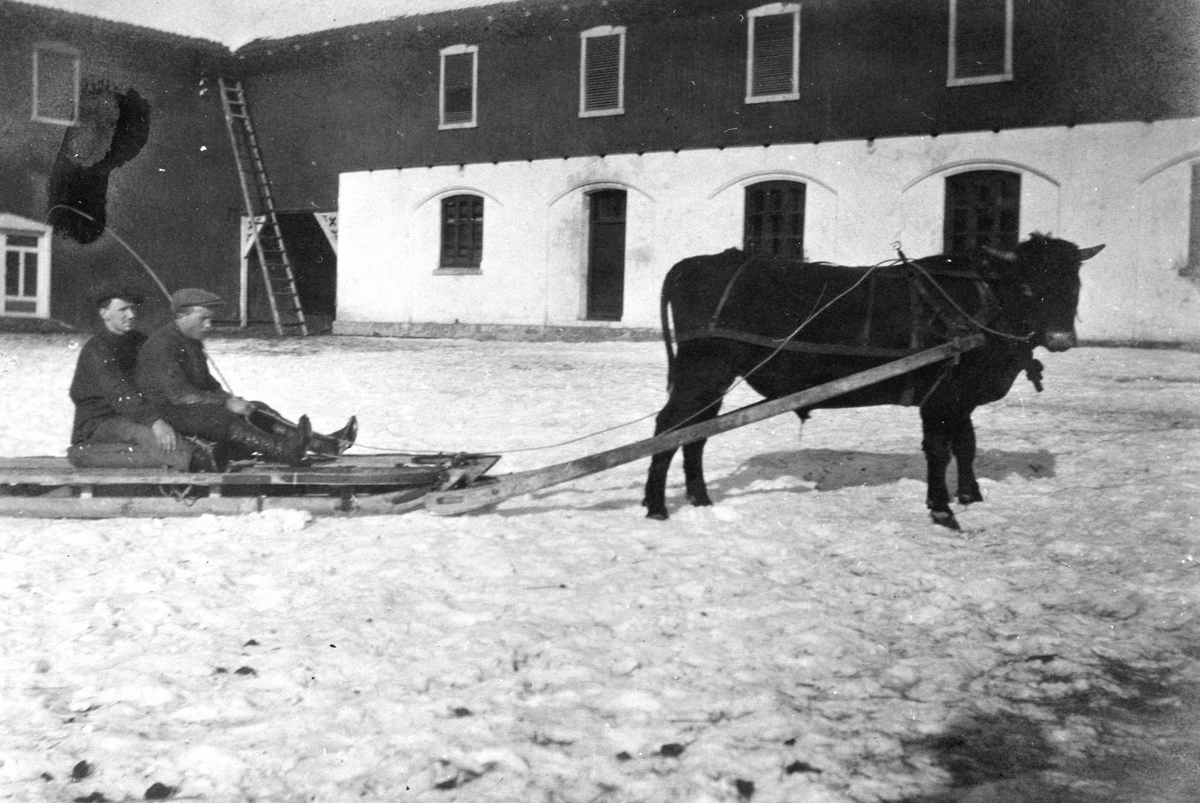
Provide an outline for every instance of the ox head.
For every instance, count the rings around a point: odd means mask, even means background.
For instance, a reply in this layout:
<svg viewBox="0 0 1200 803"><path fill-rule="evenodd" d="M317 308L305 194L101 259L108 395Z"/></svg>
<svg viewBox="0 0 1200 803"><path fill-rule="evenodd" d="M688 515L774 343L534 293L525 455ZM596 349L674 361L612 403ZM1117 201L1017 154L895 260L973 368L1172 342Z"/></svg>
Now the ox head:
<svg viewBox="0 0 1200 803"><path fill-rule="evenodd" d="M1004 264L1001 284L1010 289L1006 303L1014 306L1014 311L1033 332L1033 343L1054 352L1067 350L1075 345L1076 337L1074 328L1081 284L1079 274L1082 262L1094 256L1104 248L1104 244L1082 249L1070 242L1035 233L1013 251L1003 251L984 246L986 252Z"/></svg>

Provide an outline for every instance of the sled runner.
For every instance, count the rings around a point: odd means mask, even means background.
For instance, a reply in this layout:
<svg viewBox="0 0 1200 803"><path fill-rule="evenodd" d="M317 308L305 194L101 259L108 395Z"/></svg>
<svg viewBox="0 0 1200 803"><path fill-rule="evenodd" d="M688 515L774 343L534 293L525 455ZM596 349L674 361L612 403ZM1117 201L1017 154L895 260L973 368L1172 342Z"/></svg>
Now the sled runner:
<svg viewBox="0 0 1200 803"><path fill-rule="evenodd" d="M232 462L223 473L181 473L159 468L74 468L65 457L0 458L0 516L56 518L161 517L210 514L235 515L274 509L304 509L318 515L367 515L401 513L422 507L427 493L469 486L497 462L499 455L463 454L391 454L316 459L300 468L252 460Z"/></svg>

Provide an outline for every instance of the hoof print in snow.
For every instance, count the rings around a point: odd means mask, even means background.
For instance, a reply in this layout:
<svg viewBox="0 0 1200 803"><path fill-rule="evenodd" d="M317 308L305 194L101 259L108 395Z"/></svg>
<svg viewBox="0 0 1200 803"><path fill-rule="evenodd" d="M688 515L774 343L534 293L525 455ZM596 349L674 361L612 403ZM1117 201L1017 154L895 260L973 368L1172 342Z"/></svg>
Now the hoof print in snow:
<svg viewBox="0 0 1200 803"><path fill-rule="evenodd" d="M255 676L258 674L256 670L251 667L247 666L243 666L235 670L235 674L245 676Z"/></svg>
<svg viewBox="0 0 1200 803"><path fill-rule="evenodd" d="M740 800L748 800L752 797L755 791L755 784L751 781L743 779L735 779L735 786Z"/></svg>
<svg viewBox="0 0 1200 803"><path fill-rule="evenodd" d="M74 798L74 803L105 803L109 800L101 792L92 792L91 794Z"/></svg>
<svg viewBox="0 0 1200 803"><path fill-rule="evenodd" d="M626 762L632 760L632 755L626 751L622 751L615 755L616 759L621 762Z"/></svg>
<svg viewBox="0 0 1200 803"><path fill-rule="evenodd" d="M454 717L459 718L472 716L473 712L469 709L465 707L454 707L451 712Z"/></svg>
<svg viewBox="0 0 1200 803"><path fill-rule="evenodd" d="M677 757L683 753L685 749L683 745L676 743L663 744L660 749L659 754L665 757Z"/></svg>
<svg viewBox="0 0 1200 803"><path fill-rule="evenodd" d="M823 771L803 761L798 760L789 765L785 768L785 772L789 775L802 772L807 773L814 773L819 774Z"/></svg>
<svg viewBox="0 0 1200 803"><path fill-rule="evenodd" d="M156 782L147 789L144 794L144 798L148 800L157 800L166 799L174 795L177 790L175 787Z"/></svg>
<svg viewBox="0 0 1200 803"><path fill-rule="evenodd" d="M459 768L455 775L434 783L434 788L442 791L455 789L480 777L480 774L473 771Z"/></svg>
<svg viewBox="0 0 1200 803"><path fill-rule="evenodd" d="M78 781L90 776L94 770L94 766L85 760L77 763L73 768L71 774L72 779Z"/></svg>
<svg viewBox="0 0 1200 803"><path fill-rule="evenodd" d="M229 670L224 667L216 667L213 674L217 675L224 674L228 674Z"/></svg>
<svg viewBox="0 0 1200 803"><path fill-rule="evenodd" d="M258 641L252 638L246 642L242 647L260 646Z"/></svg>
<svg viewBox="0 0 1200 803"><path fill-rule="evenodd" d="M54 777L51 773L47 772L42 772L40 776L44 781L49 782L53 781Z"/></svg>

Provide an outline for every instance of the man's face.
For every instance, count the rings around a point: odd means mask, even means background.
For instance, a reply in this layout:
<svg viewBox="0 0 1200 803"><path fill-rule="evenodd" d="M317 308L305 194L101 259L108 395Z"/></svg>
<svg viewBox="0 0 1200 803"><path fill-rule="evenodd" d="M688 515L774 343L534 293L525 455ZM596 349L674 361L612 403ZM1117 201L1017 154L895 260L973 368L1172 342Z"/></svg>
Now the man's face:
<svg viewBox="0 0 1200 803"><path fill-rule="evenodd" d="M213 315L213 311L210 307L194 306L180 311L176 317L176 323L181 332L190 339L203 340L211 329L211 322Z"/></svg>
<svg viewBox="0 0 1200 803"><path fill-rule="evenodd" d="M100 307L99 314L107 330L115 334L126 334L134 330L138 313L138 306L134 302L119 298L113 298Z"/></svg>

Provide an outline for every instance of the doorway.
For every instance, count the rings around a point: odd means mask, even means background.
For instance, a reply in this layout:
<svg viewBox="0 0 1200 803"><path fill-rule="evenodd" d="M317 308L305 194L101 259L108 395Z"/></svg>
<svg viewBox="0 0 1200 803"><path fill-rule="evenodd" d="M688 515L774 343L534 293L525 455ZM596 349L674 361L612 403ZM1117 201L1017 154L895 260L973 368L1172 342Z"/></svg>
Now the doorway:
<svg viewBox="0 0 1200 803"><path fill-rule="evenodd" d="M622 190L602 190L587 194L589 209L589 230L587 280L586 319L600 321L618 321L622 319L625 272L626 208L626 192Z"/></svg>
<svg viewBox="0 0 1200 803"><path fill-rule="evenodd" d="M328 330L336 315L337 260L336 245L336 214L304 212L278 212L277 217L279 227L293 270L300 305L310 325L310 332L320 333ZM253 243L253 232L248 219L243 216L243 244L245 308L244 324L271 323L270 307Z"/></svg>

